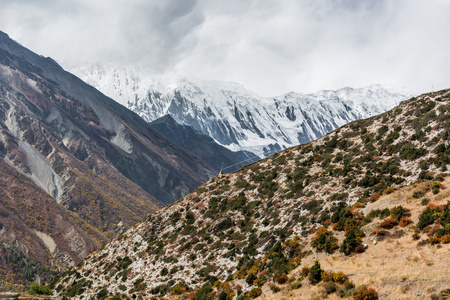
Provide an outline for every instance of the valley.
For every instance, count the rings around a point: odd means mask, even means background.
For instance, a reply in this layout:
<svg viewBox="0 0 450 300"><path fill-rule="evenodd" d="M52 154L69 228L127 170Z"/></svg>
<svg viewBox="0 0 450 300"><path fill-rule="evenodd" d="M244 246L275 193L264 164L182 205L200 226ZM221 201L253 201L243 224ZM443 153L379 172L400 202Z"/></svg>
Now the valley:
<svg viewBox="0 0 450 300"><path fill-rule="evenodd" d="M0 152L5 173L4 183L11 182L20 189L14 195L8 185L3 184L1 204L5 206L0 239L4 251L1 269L7 282L29 284L39 275L45 280L85 259L88 254L133 225L194 190L221 171L232 172L261 158L240 145L226 142L231 136L244 138L250 144L258 146L269 137L284 137L285 143L277 143L278 138L273 139L274 144L263 151L259 148L257 152L264 156L293 144L309 140L351 120L386 109L404 98L403 94L376 87L361 90L345 89L338 92L323 92L301 102L306 104L318 129L307 129L315 133L304 140L290 140L291 132L268 132L274 128L281 128L275 120L287 118L294 122L300 116L289 103L297 98L293 94L276 100L266 108L256 103L268 103L273 100L259 98L237 84L199 82L203 92L193 83L185 80L180 83L186 88L176 94L181 110L171 110L170 114L148 124L136 114L64 70L51 58L42 57L9 38L7 34L0 32ZM182 115L202 122L207 120L198 117L210 106L219 118L209 118L209 123L184 125ZM158 98L153 90L146 101L157 98L168 103L153 103L161 108L174 101L168 95ZM17 257L30 260L16 275L12 274ZM320 115L314 114L313 106L316 101L321 104ZM281 107L277 116L268 114L268 109L275 111L273 105ZM386 98L377 106L366 104L375 99L382 99ZM238 127L221 127L227 119ZM22 214L30 218L23 224L18 224ZM199 95L205 95L209 100L200 105ZM224 141L216 136L217 130L224 132ZM244 106L251 103L253 108L244 114ZM32 210L37 205L49 214ZM212 106L212 98L224 107ZM211 131L207 126L223 124ZM185 105L196 109L189 114ZM230 109L228 97L236 104ZM154 111L167 113L166 108ZM263 124L267 130L257 129ZM147 91L147 85L139 90ZM21 204L14 209L17 200ZM259 137L253 140L256 131ZM354 108L347 106L355 102Z"/></svg>
<svg viewBox="0 0 450 300"><path fill-rule="evenodd" d="M450 43L448 39L450 1L196 1L17 1L7 0L0 3L0 300L291 300L347 299L352 300L450 300Z"/></svg>

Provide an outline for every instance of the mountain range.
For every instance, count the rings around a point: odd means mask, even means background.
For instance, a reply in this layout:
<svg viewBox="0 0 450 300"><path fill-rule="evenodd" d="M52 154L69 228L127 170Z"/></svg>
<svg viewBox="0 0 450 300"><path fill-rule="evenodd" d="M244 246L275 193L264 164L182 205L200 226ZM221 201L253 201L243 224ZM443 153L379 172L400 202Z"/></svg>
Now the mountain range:
<svg viewBox="0 0 450 300"><path fill-rule="evenodd" d="M199 131L212 137L215 141L233 151L250 151L261 157L271 155L284 149L314 140L342 125L355 120L367 118L387 111L411 96L407 91L397 88L380 85L373 85L362 88L352 88L348 87L333 91L327 90L312 94L290 93L275 97L261 97L236 83L216 81L207 81L175 75L156 76L144 70L130 67L120 67L109 64L95 63L73 63L67 62L65 67L88 83L138 114L149 123L165 115L171 115L178 123L190 126Z"/></svg>
<svg viewBox="0 0 450 300"><path fill-rule="evenodd" d="M365 130L347 126L314 143L295 148L249 166L244 166L272 153L320 136L347 122L386 110L403 99L405 94L379 86L356 89L348 88L309 95L290 93L280 97L262 98L234 83L212 82L178 78L170 84L148 77L128 77L128 71L122 71L111 86L123 96L134 92L134 102L126 101L127 108L65 70L53 60L34 53L0 32L0 203L0 277L4 282L29 284L38 276L45 280L76 264L81 263L54 280L52 284L58 294L72 298L85 293L99 299L129 289L124 295L165 295L172 289L192 293L203 285L207 289L225 278L237 284L244 274L262 275L241 266L251 264L280 243L289 242L287 229L295 227L289 219L294 210L305 224L294 232L306 237L313 235L318 212L322 216L330 206L326 206L323 199L362 201L372 194L416 180L418 167L423 168L422 156L430 160L434 144L445 138L441 125L432 122L445 122L447 93L410 100L418 110L410 113L412 105L403 103L403 107L383 116L381 122L360 121ZM356 143L358 134L381 153L388 151L384 160L402 167L378 166L374 175L368 171L369 154L364 155L350 143ZM425 114L426 119L415 119L421 126L406 124L415 130L410 143L403 142L412 132L399 133L400 115L411 121L411 115ZM434 163L444 171L447 158L438 151ZM310 182L318 180L336 193L309 187ZM240 297L252 292L253 281L245 279L249 284L240 290ZM90 253L114 237L99 257ZM300 203L301 208L279 206L285 199ZM131 265L133 261L156 266L152 270ZM374 129L378 140L388 134L387 141L374 147ZM294 258L298 263L305 252L296 246ZM429 178L435 170L430 166L430 172L421 171L418 177ZM153 282L141 278L132 280L143 270ZM232 172L243 168L235 173L210 178L221 171ZM111 271L102 269L103 263L117 271L101 277ZM262 286L272 274L273 270L260 279ZM369 144L372 161L377 161L375 152ZM102 263L93 265L92 260L82 261L89 256ZM195 190L195 192L160 210L165 205L169 204ZM278 270L275 277L287 274L287 270ZM397 150L401 161L390 158ZM337 147L344 151L340 154L329 152ZM356 189L345 196L344 188ZM352 148L354 159L349 157L348 148ZM420 148L426 139L430 139L424 149ZM97 275L88 276L97 267ZM301 162L302 168L291 168ZM332 179L342 173L343 179ZM304 220L304 212L312 219ZM82 276L77 270L84 267Z"/></svg>
<svg viewBox="0 0 450 300"><path fill-rule="evenodd" d="M93 253L81 264L56 278L50 284L58 295L73 299L90 298L105 299L109 296L119 300L126 297L149 299L153 297L176 299L316 299L333 298L382 299L446 299L450 280L448 252L450 239L450 197L448 171L450 164L450 89L419 96L403 102L392 110L377 116L347 124L312 142L291 148L252 164L234 173L216 176L189 195L153 214L106 245L103 249Z"/></svg>
<svg viewBox="0 0 450 300"><path fill-rule="evenodd" d="M215 172L207 163L168 140L137 115L61 68L54 60L37 55L9 38L5 33L0 32L0 147L2 175L1 202L2 207L0 240L3 249L1 267L8 275L21 277L22 273L10 274L11 266L19 256L30 259L26 280L33 279L39 268L61 270L80 261L90 252L115 235L164 205L178 199L208 180Z"/></svg>

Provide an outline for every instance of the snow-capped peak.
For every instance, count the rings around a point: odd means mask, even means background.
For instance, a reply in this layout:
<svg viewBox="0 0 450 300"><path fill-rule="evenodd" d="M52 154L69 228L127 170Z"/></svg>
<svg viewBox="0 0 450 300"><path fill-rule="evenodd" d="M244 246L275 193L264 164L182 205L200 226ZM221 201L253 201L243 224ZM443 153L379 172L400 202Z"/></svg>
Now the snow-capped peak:
<svg viewBox="0 0 450 300"><path fill-rule="evenodd" d="M309 94L292 92L276 97L261 97L237 83L186 78L183 74L175 74L155 75L150 72L136 68L127 68L97 63L87 63L74 66L65 65L70 71L115 100L134 111L149 122L169 114L179 123L188 125L210 136L218 142L233 151L242 150L253 152L260 156L266 156L288 147L313 140L351 121L372 116L387 111L409 97L410 93L401 89L378 84L360 88L345 87L338 90L325 90Z"/></svg>

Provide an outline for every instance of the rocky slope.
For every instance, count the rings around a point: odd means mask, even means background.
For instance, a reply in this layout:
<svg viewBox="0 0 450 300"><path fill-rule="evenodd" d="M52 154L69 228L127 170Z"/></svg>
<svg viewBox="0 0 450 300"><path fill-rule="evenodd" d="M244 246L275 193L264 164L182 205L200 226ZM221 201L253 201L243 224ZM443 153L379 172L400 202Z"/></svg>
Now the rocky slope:
<svg viewBox="0 0 450 300"><path fill-rule="evenodd" d="M213 173L207 164L162 136L137 115L65 71L51 59L42 57L30 51L0 32L0 157L3 173L2 184L12 182L17 186L17 193L5 184L2 189L5 196L0 199L0 204L5 206L5 216L15 216L2 223L0 239L3 251L2 267L15 252L42 262L50 261L49 257L56 261L56 269L79 262L91 251L123 229L145 218L149 212L155 211L165 203L173 202L208 180ZM44 222L44 215L49 226L44 226L38 221L25 220L21 225L15 223L24 218L35 218ZM18 199L17 195L25 195L29 198ZM27 211L26 216L21 216L21 211ZM36 211L28 211L36 207ZM46 246L51 245L50 250Z"/></svg>
<svg viewBox="0 0 450 300"><path fill-rule="evenodd" d="M261 158L249 152L241 151L234 152L218 144L210 137L186 125L182 125L176 122L170 115L166 115L150 123L150 126L171 141L185 150L200 158L209 165L214 172L218 175L221 170L226 173L230 173L260 159Z"/></svg>
<svg viewBox="0 0 450 300"><path fill-rule="evenodd" d="M54 280L51 285L58 293L75 299L83 297L139 297L187 295L196 299L242 299L256 297L277 298L276 292L281 288L283 294L302 298L302 293L293 290L316 293L319 299L330 293L362 299L377 292L359 284L375 286L385 298L410 298L419 295L428 296L449 283L447 276L441 285L436 285L433 264L425 255L432 252L444 261L450 239L450 205L444 205L450 198L450 193L444 190L448 184L446 178L450 160L450 89L436 93L426 94L404 102L393 110L378 116L348 124L313 142L288 149L276 155L250 165L235 173L216 177L192 193L152 215L115 239L102 250L91 254L87 260ZM379 256L394 240L396 253L389 259ZM354 261L369 262L373 259L380 265L356 268ZM402 261L403 250L412 263ZM401 275L401 269L412 271ZM320 264L328 268L321 272ZM352 270L357 273L344 274Z"/></svg>
<svg viewBox="0 0 450 300"><path fill-rule="evenodd" d="M83 64L66 64L69 70L93 86L129 108L149 122L169 114L178 122L189 126L211 137L219 143L233 151L247 150L261 157L267 156L286 148L311 141L351 121L369 117L387 111L409 96L406 92L378 85L369 86L364 88L345 88L334 91L323 91L313 94L289 93L281 96L269 98L259 96L236 83L187 79L180 76L155 76L134 68L121 68L110 65L82 63Z"/></svg>
<svg viewBox="0 0 450 300"><path fill-rule="evenodd" d="M91 252L107 241L104 234L94 228L75 214L67 211L60 205L55 205L55 201L31 180L19 172L2 160L0 160L0 212L0 275L4 286L6 282L13 283L30 283L36 280L37 274L43 280L48 280L59 272L63 271L66 267L82 260Z"/></svg>
<svg viewBox="0 0 450 300"><path fill-rule="evenodd" d="M54 151L45 133L52 134L78 161L82 161L91 169L103 174L110 172L117 172L137 184L144 190L164 203L172 202L207 180L211 174L206 165L197 158L190 155L160 135L138 116L83 82L71 74L66 72L52 60L41 57L15 43L3 32L0 39L2 92L3 112L2 124L15 138L25 140L19 145L31 160L34 155L27 148L26 144L35 146L42 156L46 157ZM54 190L58 198L61 193L57 183L61 175L48 170L40 185L48 188L49 193ZM39 168L43 170L48 168L43 162ZM39 153L34 160L36 165L38 160ZM37 181L39 176L32 176ZM41 130L44 126L49 129Z"/></svg>

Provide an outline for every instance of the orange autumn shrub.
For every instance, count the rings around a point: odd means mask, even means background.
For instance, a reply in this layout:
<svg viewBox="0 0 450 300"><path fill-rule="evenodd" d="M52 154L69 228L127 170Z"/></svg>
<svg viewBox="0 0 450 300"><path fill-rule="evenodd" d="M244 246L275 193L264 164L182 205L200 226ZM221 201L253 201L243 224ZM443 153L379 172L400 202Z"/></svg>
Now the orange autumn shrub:
<svg viewBox="0 0 450 300"><path fill-rule="evenodd" d="M387 229L390 229L397 225L398 225L398 223L394 218L390 217L384 219L382 223L381 222L380 227Z"/></svg>

